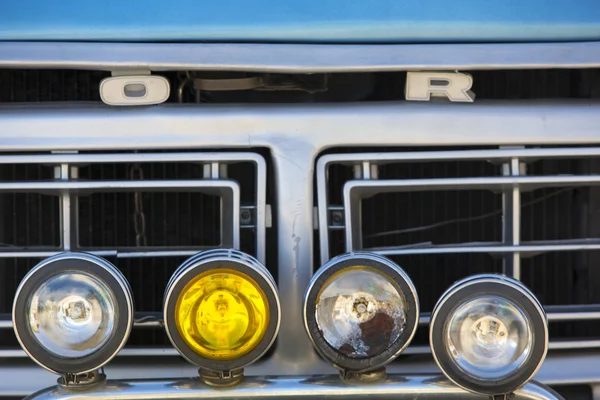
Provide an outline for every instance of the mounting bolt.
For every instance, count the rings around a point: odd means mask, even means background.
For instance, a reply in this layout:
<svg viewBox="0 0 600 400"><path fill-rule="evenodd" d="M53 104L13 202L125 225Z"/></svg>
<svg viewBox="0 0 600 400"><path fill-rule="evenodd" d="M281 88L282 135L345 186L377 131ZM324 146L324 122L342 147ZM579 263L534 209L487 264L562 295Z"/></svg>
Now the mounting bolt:
<svg viewBox="0 0 600 400"><path fill-rule="evenodd" d="M251 225L253 221L252 222L253 219L251 210L246 209L242 209L240 213L240 224L243 225Z"/></svg>
<svg viewBox="0 0 600 400"><path fill-rule="evenodd" d="M342 210L333 210L335 211L331 211L331 222L333 226L343 226L344 224L344 214Z"/></svg>

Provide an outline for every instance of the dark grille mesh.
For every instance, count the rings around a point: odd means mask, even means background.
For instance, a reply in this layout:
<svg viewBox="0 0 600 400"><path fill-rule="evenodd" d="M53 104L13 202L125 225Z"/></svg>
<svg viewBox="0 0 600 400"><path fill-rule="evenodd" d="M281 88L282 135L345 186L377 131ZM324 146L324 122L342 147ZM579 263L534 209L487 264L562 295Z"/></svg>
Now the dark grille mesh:
<svg viewBox="0 0 600 400"><path fill-rule="evenodd" d="M519 70L463 71L470 73L474 80L473 90L479 99L545 99L568 98L598 98L600 94L600 69L534 69L530 70ZM203 96L203 101L222 102L263 102L268 103L370 101L403 100L406 72L385 72L383 73L347 73L329 74L327 91L319 93L246 91L209 93ZM13 102L82 101L100 101L99 86L101 80L111 75L107 71L59 70L30 70L0 69L0 103ZM169 80L172 88L177 87L180 81L177 72L159 72ZM194 102L194 97L190 90L185 90L183 98L183 102ZM177 97L173 93L168 101L175 102ZM300 81L306 79L306 75L297 75Z"/></svg>
<svg viewBox="0 0 600 400"><path fill-rule="evenodd" d="M177 192L173 193L142 193L143 210L146 215L146 234L148 246L193 246L200 243L207 246L218 246L220 242L220 201L218 197L198 193ZM79 197L79 229L81 246L95 248L136 247L136 235L133 218L135 211L134 195L130 193L98 193ZM163 179L198 180L203 178L202 165L186 164L148 164L140 166L146 179L158 180ZM107 180L120 179L131 180L131 164L119 164L107 165L101 164L79 169L81 179Z"/></svg>
<svg viewBox="0 0 600 400"><path fill-rule="evenodd" d="M110 76L110 73L101 71L55 70L0 70L0 87L4 88L0 92L0 103L7 102L36 102L59 101L100 101L99 90L99 83L104 78Z"/></svg>

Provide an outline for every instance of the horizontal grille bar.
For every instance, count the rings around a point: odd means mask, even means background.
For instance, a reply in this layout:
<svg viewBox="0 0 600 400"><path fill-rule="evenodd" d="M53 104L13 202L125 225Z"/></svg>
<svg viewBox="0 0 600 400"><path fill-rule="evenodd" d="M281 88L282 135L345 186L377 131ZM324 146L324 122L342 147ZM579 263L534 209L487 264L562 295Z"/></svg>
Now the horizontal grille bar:
<svg viewBox="0 0 600 400"><path fill-rule="evenodd" d="M59 165L63 164L82 165L104 163L181 163L185 162L212 163L223 163L227 164L231 163L247 161L255 163L259 169L258 173L261 177L266 171L265 161L261 156L254 153L216 152L188 153L166 153L123 153L101 154L62 153L30 155L26 154L22 155L2 155L0 158L0 164L40 164Z"/></svg>
<svg viewBox="0 0 600 400"><path fill-rule="evenodd" d="M79 194L84 194L96 192L145 191L158 191L162 192L187 190L188 191L204 191L211 194L222 195L222 189L228 189L239 197L239 188L236 182L222 180L214 181L210 180L200 181L173 181L161 180L153 181L145 180L143 181L76 181L62 182L58 181L44 182L6 182L0 183L0 191L8 191L13 193L28 192L57 194L63 191L75 191Z"/></svg>
<svg viewBox="0 0 600 400"><path fill-rule="evenodd" d="M159 250L153 250L150 248L144 247L145 251L96 250L80 249L83 251L103 257L130 258L166 257L171 257L190 256L196 254L201 251L214 248L215 247L198 247L194 249L184 250L163 251ZM0 251L0 258L46 258L61 253L62 251Z"/></svg>
<svg viewBox="0 0 600 400"><path fill-rule="evenodd" d="M323 155L319 160L317 169L322 170L330 164L356 165L356 163L373 162L383 165L387 162L399 163L419 161L446 161L459 160L463 161L474 160L505 161L515 158L522 160L536 160L542 158L562 159L581 158L587 158L600 156L600 147L574 147L572 148L517 148L469 150L425 151L416 151L394 152L336 154Z"/></svg>
<svg viewBox="0 0 600 400"><path fill-rule="evenodd" d="M519 252L541 254L539 253L552 252L590 250L600 250L600 242L594 241L582 241L582 243L562 244L564 241L555 241L556 244L545 242L542 244L530 244L523 242L519 245L503 245L499 243L496 245L489 245L474 243L470 243L447 245L442 245L422 247L402 248L387 249L383 248L371 248L365 249L385 256L394 255L429 254L443 254L476 253L501 254Z"/></svg>
<svg viewBox="0 0 600 400"><path fill-rule="evenodd" d="M513 177L470 178L450 179L430 179L424 180L412 179L404 181L393 180L349 181L344 188L344 193L347 198L353 195L361 195L365 197L378 193L410 191L447 190L462 190L474 188L484 190L502 190L517 187L521 190L533 190L546 187L577 186L600 185L600 176L569 176Z"/></svg>
<svg viewBox="0 0 600 400"><path fill-rule="evenodd" d="M557 322L581 320L596 320L600 319L600 306L590 305L592 306L580 305L566 305L562 306L546 306L544 307L549 323ZM431 316L431 313L421 313L419 320L419 325L429 325Z"/></svg>

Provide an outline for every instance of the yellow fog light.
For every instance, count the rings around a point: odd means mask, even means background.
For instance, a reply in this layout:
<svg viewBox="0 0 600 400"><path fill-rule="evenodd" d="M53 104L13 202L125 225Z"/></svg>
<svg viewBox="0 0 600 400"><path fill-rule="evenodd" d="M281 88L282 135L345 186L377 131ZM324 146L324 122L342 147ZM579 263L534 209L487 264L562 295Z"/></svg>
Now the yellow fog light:
<svg viewBox="0 0 600 400"><path fill-rule="evenodd" d="M254 258L238 251L230 250L211 250L199 254L184 262L175 273L167 286L165 297L164 315L167 332L175 348L189 361L209 371L224 372L239 369L253 362L265 353L274 341L279 327L280 309L275 283L267 269Z"/></svg>
<svg viewBox="0 0 600 400"><path fill-rule="evenodd" d="M221 269L200 274L184 287L178 298L175 313L175 322L179 333L188 346L198 354L211 360L232 360L248 353L261 341L266 332L269 320L269 306L265 293L257 283L246 274L230 269Z"/></svg>

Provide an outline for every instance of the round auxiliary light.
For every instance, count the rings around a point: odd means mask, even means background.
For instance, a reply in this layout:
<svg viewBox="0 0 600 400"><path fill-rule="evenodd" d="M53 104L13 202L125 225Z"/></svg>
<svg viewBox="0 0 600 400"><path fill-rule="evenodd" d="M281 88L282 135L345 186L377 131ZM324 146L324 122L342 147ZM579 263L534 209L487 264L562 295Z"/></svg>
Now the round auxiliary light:
<svg viewBox="0 0 600 400"><path fill-rule="evenodd" d="M433 310L430 326L430 343L435 360L446 376L460 387L479 394L492 395L506 394L514 391L529 381L539 369L547 353L548 341L547 319L541 305L529 289L520 282L502 275L477 275L454 284L441 298Z"/></svg>
<svg viewBox="0 0 600 400"><path fill-rule="evenodd" d="M349 253L334 258L318 270L309 284L304 299L304 322L308 335L321 356L334 366L344 371L359 372L368 372L379 368L394 359L404 350L411 340L417 328L419 316L419 303L415 288L407 274L398 266L390 260L380 255L368 253Z"/></svg>
<svg viewBox="0 0 600 400"><path fill-rule="evenodd" d="M83 253L62 253L42 261L24 277L17 290L13 306L12 320L16 336L25 352L38 364L50 371L59 374L80 374L96 370L112 359L124 345L132 328L134 312L131 290L127 281L116 267L102 258Z"/></svg>
<svg viewBox="0 0 600 400"><path fill-rule="evenodd" d="M273 343L278 332L280 320L280 306L275 282L266 268L254 258L241 252L233 250L220 249L202 252L184 262L176 271L167 285L164 302L164 317L167 334L175 348L189 361L206 370L220 372L237 370L253 362L262 356Z"/></svg>

